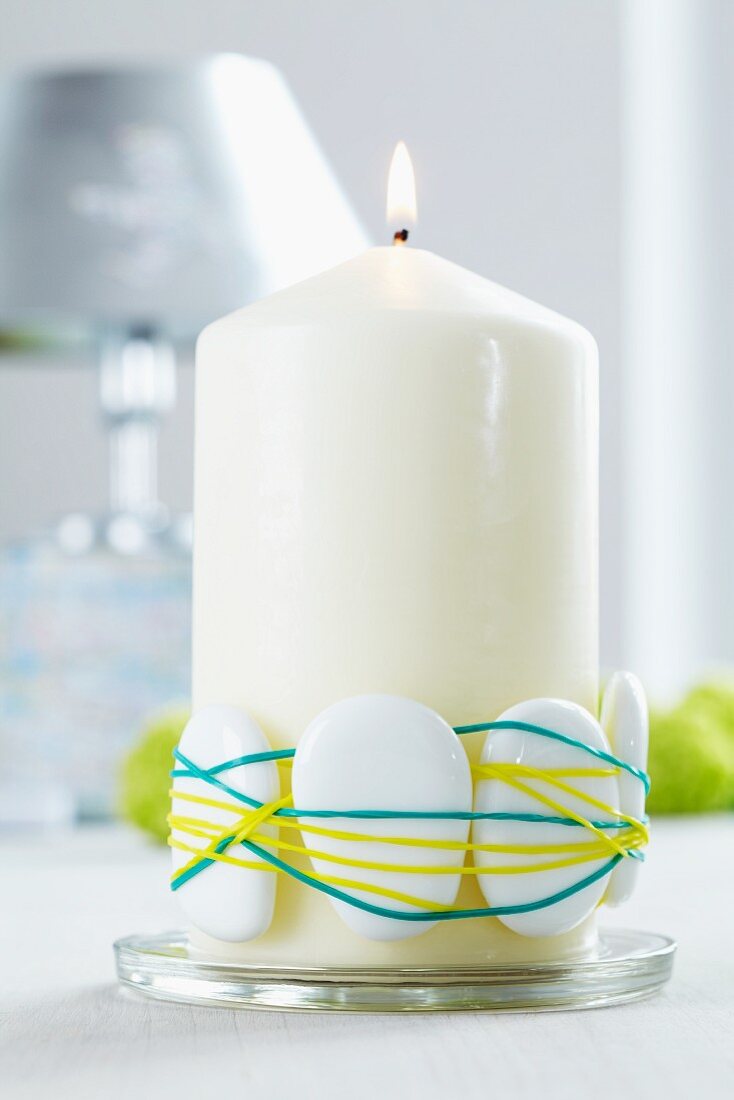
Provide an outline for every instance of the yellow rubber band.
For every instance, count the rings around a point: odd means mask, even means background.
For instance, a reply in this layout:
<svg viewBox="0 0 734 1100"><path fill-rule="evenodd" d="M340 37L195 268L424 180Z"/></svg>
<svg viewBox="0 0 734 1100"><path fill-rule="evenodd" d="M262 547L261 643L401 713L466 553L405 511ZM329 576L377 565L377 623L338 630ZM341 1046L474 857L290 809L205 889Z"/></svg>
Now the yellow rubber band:
<svg viewBox="0 0 734 1100"><path fill-rule="evenodd" d="M473 852L477 851L498 854L534 855L593 852L599 851L599 841L561 844L536 845L526 844L510 845L405 837L386 837L301 824L285 819L276 819L272 824L277 824L279 828L311 833L331 839L353 842L366 842L411 847L438 848L451 851ZM172 827L193 833L197 829L207 829L207 836L221 830L221 825L207 822L202 819L169 814L167 820ZM640 843L635 835L634 840L630 837L630 843L625 843L625 847L640 847ZM273 844L273 838L268 838L266 843ZM303 849L310 854L313 849Z"/></svg>
<svg viewBox="0 0 734 1100"><path fill-rule="evenodd" d="M537 864L507 865L477 868L473 865L445 866L397 864L357 859L293 844L271 837L254 834L250 837L253 842L276 849L357 868L393 873L438 874L511 874L537 872L601 860L608 854L602 845L577 845L574 855L562 860L555 860ZM191 827L184 829L176 822L172 825L177 831L209 839L211 834ZM508 847L500 849L501 854L528 854L515 852ZM536 854L554 854L542 850Z"/></svg>
<svg viewBox="0 0 734 1100"><path fill-rule="evenodd" d="M609 836L583 816L505 773L499 765L482 765L476 767L476 774L486 779L500 780L517 790L533 798L559 813L570 818L605 841L617 853L625 855L624 846L614 838ZM631 827L645 829L642 824L605 803L570 786L557 779L549 778L547 773L537 769L527 768L522 773L550 784L606 813L626 822Z"/></svg>
<svg viewBox="0 0 734 1100"><path fill-rule="evenodd" d="M168 818L173 831L207 841L201 848L172 836L168 839L171 847L191 854L192 858L174 872L174 880L205 859L253 870L285 873L280 869L260 860L245 860L215 849L226 839L228 849L248 839L271 848L344 866L384 873L455 875L498 875L539 873L602 860L610 851L625 856L642 846L647 840L647 830L643 823L564 782L568 778L603 778L618 774L619 769L563 768L541 770L518 764L473 765L472 773L482 781L500 781L591 831L596 839L585 843L545 845L498 845L435 839L375 836L308 824L275 816L280 808L292 805L292 794L244 813L241 805L177 790L170 791L172 798L231 813L237 819L227 826L171 813ZM255 831L260 825L309 833L338 841L383 843L452 851L479 851L510 855L565 856L534 863L479 867L472 864L458 866L402 865L359 859L321 851L285 841L280 836L266 836ZM630 831L620 838L610 836L581 815L523 780L543 782L627 824ZM445 911L451 908L386 887L313 872L311 877L318 882L344 889L361 891L429 911Z"/></svg>
<svg viewBox="0 0 734 1100"><path fill-rule="evenodd" d="M343 878L312 873L312 877L323 883L345 889L351 889L375 894L422 909L428 909L432 911L447 911L452 908L436 902L368 883ZM177 849L194 853L196 862L204 856L209 859L255 870L271 869L283 874L280 868L272 868L266 863L241 860L223 853L194 848L169 837L169 846ZM174 876L183 873L183 868L178 870Z"/></svg>

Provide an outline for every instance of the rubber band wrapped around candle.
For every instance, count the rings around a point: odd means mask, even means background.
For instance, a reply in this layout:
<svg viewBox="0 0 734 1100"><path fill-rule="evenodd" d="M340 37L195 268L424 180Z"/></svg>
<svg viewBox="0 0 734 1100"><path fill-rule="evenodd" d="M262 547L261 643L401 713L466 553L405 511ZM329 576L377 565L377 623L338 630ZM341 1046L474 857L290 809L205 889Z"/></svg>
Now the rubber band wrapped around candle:
<svg viewBox="0 0 734 1100"><path fill-rule="evenodd" d="M217 861L249 869L288 875L310 887L371 914L406 921L439 921L529 913L552 906L604 879L625 858L644 860L642 849L648 842L647 818L637 819L575 788L565 780L618 774L621 770L634 777L648 794L650 782L646 772L607 752L551 729L520 721L497 721L453 728L459 736L510 729L551 739L581 750L606 764L606 768L559 768L543 770L517 764L474 765L471 772L478 780L495 779L531 796L552 813L390 811L386 809L301 809L293 806L291 794L265 805L230 787L219 776L235 768L272 760L287 767L296 753L292 748L245 755L204 770L177 750L173 753L180 767L173 769L172 777L197 778L229 797L230 802L175 790L176 799L231 812L236 818L227 828L181 814L169 814L169 846L192 854L192 858L172 876L171 889L176 890ZM382 843L436 850L475 851L547 857L534 864L484 866L396 865L337 856L256 832L264 824L341 840L374 841L375 837L313 824L302 819L333 819L498 820L585 828L594 839L582 844L499 845L400 837L379 837ZM269 849L313 857L341 866L402 873L480 875L528 874L584 864L610 856L602 866L565 889L530 902L465 909L441 905L398 891L336 875L303 872ZM560 793L587 803L600 817L589 818L566 807L562 801L527 786L527 780L542 780ZM415 907L415 911L396 910L352 896L347 890L354 889ZM257 858L249 861L228 854L236 844ZM172 831L207 842L204 849L176 838Z"/></svg>

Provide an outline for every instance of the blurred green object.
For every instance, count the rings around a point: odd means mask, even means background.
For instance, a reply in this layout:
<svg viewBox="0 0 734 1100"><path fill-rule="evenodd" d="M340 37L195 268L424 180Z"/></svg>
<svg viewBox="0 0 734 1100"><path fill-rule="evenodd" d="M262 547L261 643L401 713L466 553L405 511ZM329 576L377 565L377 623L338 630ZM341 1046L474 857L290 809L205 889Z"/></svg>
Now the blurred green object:
<svg viewBox="0 0 734 1100"><path fill-rule="evenodd" d="M677 707L667 712L650 714L649 770L652 786L647 806L651 814L709 812L734 808L734 683L703 683L692 690Z"/></svg>
<svg viewBox="0 0 734 1100"><path fill-rule="evenodd" d="M160 843L165 843L169 831L166 820L169 806L170 774L173 764L173 752L189 717L189 712L181 707L158 714L145 725L137 741L124 760L120 772L119 805L120 814L125 820L143 830Z"/></svg>
<svg viewBox="0 0 734 1100"><path fill-rule="evenodd" d="M713 723L714 721L728 735L734 745L734 681L707 682L691 690L682 703L680 709L685 712L698 715Z"/></svg>

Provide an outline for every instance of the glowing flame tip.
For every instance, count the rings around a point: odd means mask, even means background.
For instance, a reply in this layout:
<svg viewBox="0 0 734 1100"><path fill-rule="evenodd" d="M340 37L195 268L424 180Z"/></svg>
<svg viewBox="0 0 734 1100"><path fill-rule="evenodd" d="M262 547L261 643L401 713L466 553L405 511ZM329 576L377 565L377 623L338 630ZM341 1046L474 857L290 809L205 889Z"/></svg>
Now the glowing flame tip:
<svg viewBox="0 0 734 1100"><path fill-rule="evenodd" d="M414 171L408 150L404 142L398 141L392 159L388 179L386 213L388 224L401 229L411 227L416 223L417 217L416 195Z"/></svg>

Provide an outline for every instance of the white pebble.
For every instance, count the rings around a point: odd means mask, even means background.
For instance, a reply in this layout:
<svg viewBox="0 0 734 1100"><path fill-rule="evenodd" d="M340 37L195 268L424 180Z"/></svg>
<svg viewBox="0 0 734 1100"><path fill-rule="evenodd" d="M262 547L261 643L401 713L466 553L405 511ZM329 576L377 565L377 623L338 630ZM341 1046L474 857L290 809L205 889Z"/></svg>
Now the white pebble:
<svg viewBox="0 0 734 1100"><path fill-rule="evenodd" d="M647 704L643 687L637 677L630 673L619 671L612 676L605 690L601 710L601 723L609 739L613 753L620 759L644 771L647 766L649 728ZM606 903L613 907L620 905L632 895L641 865L639 860L625 859L613 872L605 898ZM622 768L619 777L620 810L638 820L643 817L645 809L645 790L642 782Z"/></svg>
<svg viewBox="0 0 734 1100"><path fill-rule="evenodd" d="M181 885L175 893L191 925L215 939L231 942L244 942L261 935L271 924L275 900L277 873L240 867L216 861ZM205 769L242 756L269 751L270 746L259 725L244 712L234 706L209 705L196 712L185 728L179 746L180 752L200 768ZM229 827L250 810L248 806L200 778L175 777L172 814ZM279 797L279 779L276 762L267 761L242 766L218 773L217 778L229 787L261 803L269 803ZM232 803L235 813L175 797L176 792ZM227 854L236 858L259 863L265 862L240 844L227 849ZM207 840L188 836L183 830L174 829L172 836L198 848L207 847ZM173 848L173 867L176 872L193 858L190 853ZM273 836L273 827L257 825L256 833Z"/></svg>
<svg viewBox="0 0 734 1100"><path fill-rule="evenodd" d="M465 750L451 727L431 709L410 699L386 695L366 695L347 699L330 707L312 721L298 744L293 767L293 794L296 807L314 809L374 809L428 811L470 811L472 799L471 774ZM457 874L408 873L349 867L311 856L316 872L388 888L443 905L452 905L457 895L464 852L379 843L379 836L467 841L468 821L335 818L323 821L304 817L302 822L368 835L376 840L354 841L331 839L303 832L304 843L312 849L343 857L405 865L456 866ZM345 902L330 899L341 918L358 934L372 940L396 940L415 936L434 926L434 921L404 921L367 913ZM417 911L415 906L352 887L344 891L373 905L404 911Z"/></svg>
<svg viewBox="0 0 734 1100"><path fill-rule="evenodd" d="M511 729L488 732L482 756L482 764L519 764L537 769L576 768L602 770L611 767L582 749L529 732ZM479 875L481 889L489 906L513 906L547 898L591 875L609 861L613 853L606 851L601 858L569 867L525 873ZM608 741L599 723L582 707L567 701L543 698L522 702L500 715L498 721L520 721L559 732L598 749L609 751ZM499 917L506 926L526 936L552 936L572 929L592 913L610 881L608 875L572 896L547 907L520 914ZM480 844L519 845L579 845L595 841L592 833L583 827L558 824L484 820L474 822L471 839ZM537 814L559 816L557 811L498 779L477 781L474 808L480 812ZM549 781L519 777L519 781L587 819L606 819L606 815L579 798L555 788ZM618 807L618 785L615 776L561 777L561 781L613 807ZM551 855L474 852L477 866L521 866L564 859L574 853Z"/></svg>

